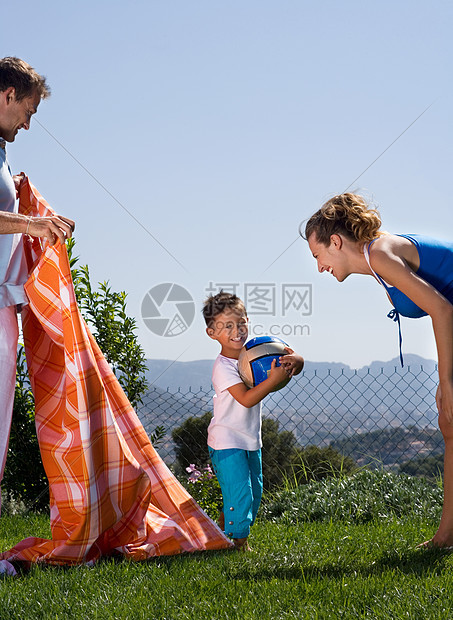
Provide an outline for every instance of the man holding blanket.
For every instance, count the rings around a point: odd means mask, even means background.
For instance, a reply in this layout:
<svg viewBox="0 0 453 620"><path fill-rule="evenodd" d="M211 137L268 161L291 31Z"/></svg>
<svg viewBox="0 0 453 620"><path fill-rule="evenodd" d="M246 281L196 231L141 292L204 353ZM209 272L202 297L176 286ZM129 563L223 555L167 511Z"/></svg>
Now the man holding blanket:
<svg viewBox="0 0 453 620"><path fill-rule="evenodd" d="M45 78L40 75L27 63L15 57L0 58L0 483L3 476L7 452L14 397L18 335L17 313L27 301L24 289L24 284L28 275L24 256L22 234L46 238L51 245L70 237L74 228L74 221L59 216L47 218L29 217L18 213L17 191L22 176L13 177L6 156L6 142L13 142L20 129L29 129L32 115L36 113L40 100L51 96Z"/></svg>

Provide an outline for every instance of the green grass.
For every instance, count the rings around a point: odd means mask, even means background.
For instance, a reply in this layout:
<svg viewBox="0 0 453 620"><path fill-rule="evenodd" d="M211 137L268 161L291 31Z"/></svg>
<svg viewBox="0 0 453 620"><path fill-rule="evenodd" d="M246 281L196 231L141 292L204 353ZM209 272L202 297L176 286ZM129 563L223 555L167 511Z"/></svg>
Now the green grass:
<svg viewBox="0 0 453 620"><path fill-rule="evenodd" d="M366 523L341 520L317 521L303 520L297 523L262 521L254 526L250 540L252 553L219 552L160 558L141 563L105 560L94 567L58 568L35 566L21 577L0 579L0 619L20 618L59 619L67 618L185 620L282 619L297 618L310 620L325 619L453 619L453 555L441 552L415 550L415 544L433 535L438 519L428 519L414 513L398 517L388 514L385 519L374 518ZM44 517L15 517L0 519L0 543L4 549L28 534L48 536L48 520ZM377 493L381 487L376 482Z"/></svg>

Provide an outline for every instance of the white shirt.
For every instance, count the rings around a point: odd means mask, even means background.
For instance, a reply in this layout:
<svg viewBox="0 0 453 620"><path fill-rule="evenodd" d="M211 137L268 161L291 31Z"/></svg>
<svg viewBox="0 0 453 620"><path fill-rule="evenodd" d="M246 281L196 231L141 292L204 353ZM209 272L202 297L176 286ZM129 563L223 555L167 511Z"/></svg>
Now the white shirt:
<svg viewBox="0 0 453 620"><path fill-rule="evenodd" d="M22 241L22 233L0 235L0 308L28 303L23 287L28 275ZM18 213L18 203L16 199L16 192L13 180L6 156L4 140L0 139L0 210L13 213Z"/></svg>
<svg viewBox="0 0 453 620"><path fill-rule="evenodd" d="M215 450L234 448L253 451L260 449L262 445L261 436L261 402L248 409L235 400L227 389L242 382L238 370L238 360L219 355L215 361L212 376L212 381L215 392L213 399L213 417L208 428L208 445Z"/></svg>

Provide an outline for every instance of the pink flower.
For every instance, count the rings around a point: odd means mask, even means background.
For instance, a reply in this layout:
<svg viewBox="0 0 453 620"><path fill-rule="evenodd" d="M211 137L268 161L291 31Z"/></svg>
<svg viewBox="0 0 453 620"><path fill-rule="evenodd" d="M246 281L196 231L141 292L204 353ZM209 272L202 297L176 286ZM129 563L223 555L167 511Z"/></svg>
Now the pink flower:
<svg viewBox="0 0 453 620"><path fill-rule="evenodd" d="M190 475L188 479L189 482L194 483L201 477L202 473L199 471L193 471Z"/></svg>
<svg viewBox="0 0 453 620"><path fill-rule="evenodd" d="M208 479L212 479L214 475L212 470L209 464L202 470L206 473L206 478Z"/></svg>

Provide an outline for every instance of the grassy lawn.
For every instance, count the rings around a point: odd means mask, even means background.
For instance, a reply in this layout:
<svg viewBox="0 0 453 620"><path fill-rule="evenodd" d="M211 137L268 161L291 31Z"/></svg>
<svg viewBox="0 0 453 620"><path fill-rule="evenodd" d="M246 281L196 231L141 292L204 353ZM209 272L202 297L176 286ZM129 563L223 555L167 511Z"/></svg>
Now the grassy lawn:
<svg viewBox="0 0 453 620"><path fill-rule="evenodd" d="M434 533L436 522L429 523L418 516L359 524L336 522L285 524L263 522L255 525L250 540L252 553L220 552L154 559L143 563L103 561L93 568L80 567L63 569L36 566L18 578L3 578L0 582L0 618L43 619L81 618L114 619L259 619L299 618L304 619L344 618L403 619L453 619L453 557L447 553L415 551L414 544ZM3 549L29 534L49 536L47 517L15 517L1 518L0 539Z"/></svg>

